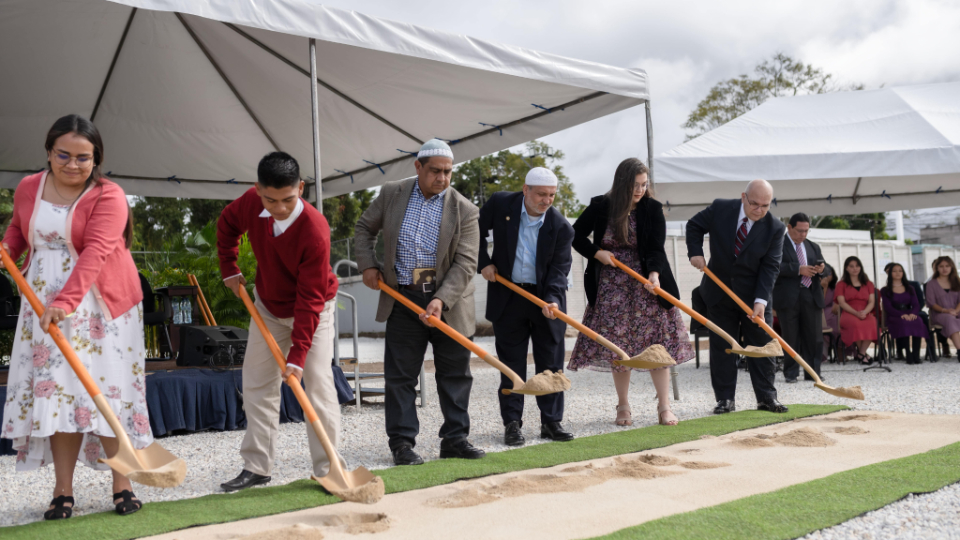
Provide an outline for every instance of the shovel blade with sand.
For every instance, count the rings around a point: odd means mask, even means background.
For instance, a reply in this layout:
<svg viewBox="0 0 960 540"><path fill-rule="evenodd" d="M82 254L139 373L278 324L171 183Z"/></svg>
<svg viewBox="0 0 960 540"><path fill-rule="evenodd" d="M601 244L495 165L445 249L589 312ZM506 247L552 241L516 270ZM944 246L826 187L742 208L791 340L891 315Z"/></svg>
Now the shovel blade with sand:
<svg viewBox="0 0 960 540"><path fill-rule="evenodd" d="M302 408L307 421L311 425L327 456L330 465L328 474L324 477L310 476L331 494L345 501L372 504L377 502L385 495L385 487L381 478L374 475L363 466L351 471L346 471L341 464L339 455L334 448L324 428L298 379L295 375L291 375L286 380ZM260 331L282 372L286 370L286 359L243 285L239 289L240 297Z"/></svg>
<svg viewBox="0 0 960 540"><path fill-rule="evenodd" d="M727 353L732 353L750 357L773 357L782 356L783 352L777 341L773 341L762 347L748 346L744 348L732 337L715 324L659 287L655 287L653 292L660 296L689 315L729 343L731 348L726 350ZM611 260L615 266L645 285L650 284L647 279L612 256Z"/></svg>
<svg viewBox="0 0 960 540"><path fill-rule="evenodd" d="M438 329L456 341L508 377L515 384L512 389L502 389L503 394L507 395L514 393L536 396L544 395L566 391L572 387L568 378L561 372L554 373L548 370L539 373L525 382L516 373L485 350L468 339L435 316L431 316L427 320ZM379 284L379 289L419 315L425 314L425 310L408 299L381 280Z"/></svg>
<svg viewBox="0 0 960 540"><path fill-rule="evenodd" d="M186 463L169 452L155 442L143 449L138 450L134 448L120 422L97 385L57 325L51 321L48 331L69 364L93 400L102 416L113 431L118 443L118 451L113 457L99 460L132 481L144 485L163 488L180 486L186 477ZM45 309L5 249L0 246L0 256L4 265L17 284L22 294L29 302L37 317L42 317Z"/></svg>
<svg viewBox="0 0 960 540"><path fill-rule="evenodd" d="M756 318L752 320L780 344L785 351L798 363L815 382L814 386L832 395L839 397L864 401L865 397L859 386L849 387L834 387L826 385L815 371L761 318ZM704 267L703 272L713 281L750 316L754 313L726 284L725 284L708 268Z"/></svg>
<svg viewBox="0 0 960 540"><path fill-rule="evenodd" d="M613 363L627 367L646 369L655 369L677 364L660 345L661 350L651 347L634 357L629 357L624 351L608 340L556 308L552 310L556 317L616 354L621 358ZM547 305L547 302L528 292L496 273L496 280L513 291L542 308Z"/></svg>

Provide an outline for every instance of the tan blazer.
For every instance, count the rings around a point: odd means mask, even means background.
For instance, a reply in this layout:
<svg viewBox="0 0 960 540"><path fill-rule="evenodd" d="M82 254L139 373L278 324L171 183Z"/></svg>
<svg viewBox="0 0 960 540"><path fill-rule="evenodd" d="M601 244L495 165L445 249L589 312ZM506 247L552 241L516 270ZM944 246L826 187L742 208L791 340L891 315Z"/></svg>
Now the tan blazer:
<svg viewBox="0 0 960 540"><path fill-rule="evenodd" d="M446 191L440 228L440 236L437 247L437 281L439 285L434 296L444 303L442 320L467 337L473 336L476 327L473 277L476 273L480 238L478 221L479 209L451 186ZM399 232L416 178L385 183L381 188L379 195L361 217L355 227L356 260L361 271L371 268L380 268L386 283L394 288L398 286L395 265ZM393 309L394 299L381 291L376 321L385 322ZM375 249L377 235L382 232L384 236L384 260L382 266L376 258Z"/></svg>

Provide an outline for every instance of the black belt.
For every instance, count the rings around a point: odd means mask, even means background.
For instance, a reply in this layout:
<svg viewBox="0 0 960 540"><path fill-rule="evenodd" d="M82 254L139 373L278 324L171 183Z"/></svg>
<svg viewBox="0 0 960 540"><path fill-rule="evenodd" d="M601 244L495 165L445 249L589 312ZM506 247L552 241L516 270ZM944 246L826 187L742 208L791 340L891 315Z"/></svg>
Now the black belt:
<svg viewBox="0 0 960 540"><path fill-rule="evenodd" d="M407 285L401 285L399 286L405 289L422 293L427 294L435 292L435 283L425 283L420 285L411 284Z"/></svg>
<svg viewBox="0 0 960 540"><path fill-rule="evenodd" d="M516 285L522 289L527 291L530 292L536 292L537 286L536 284L522 283L517 283Z"/></svg>

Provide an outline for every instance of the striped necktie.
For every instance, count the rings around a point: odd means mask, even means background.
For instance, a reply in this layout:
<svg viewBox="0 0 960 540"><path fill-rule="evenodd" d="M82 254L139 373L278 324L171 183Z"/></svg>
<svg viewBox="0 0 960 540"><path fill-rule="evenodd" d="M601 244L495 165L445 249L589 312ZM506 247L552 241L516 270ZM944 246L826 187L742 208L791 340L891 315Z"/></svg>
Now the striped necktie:
<svg viewBox="0 0 960 540"><path fill-rule="evenodd" d="M739 256L744 242L747 236L747 219L749 218L744 217L738 230L736 236L734 253L735 257Z"/></svg>
<svg viewBox="0 0 960 540"><path fill-rule="evenodd" d="M795 244L797 256L799 261L799 266L806 266L807 262L805 258L805 250L802 248L802 244L797 245ZM811 278L806 276L802 276L801 281L802 286L806 288L810 287L812 284Z"/></svg>

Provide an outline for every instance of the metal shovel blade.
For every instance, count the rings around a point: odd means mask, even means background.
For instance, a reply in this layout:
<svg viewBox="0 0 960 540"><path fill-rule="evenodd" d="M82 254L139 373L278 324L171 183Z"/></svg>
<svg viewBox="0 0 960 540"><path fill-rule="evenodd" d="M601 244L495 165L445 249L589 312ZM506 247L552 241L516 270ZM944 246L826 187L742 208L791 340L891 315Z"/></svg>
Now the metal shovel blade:
<svg viewBox="0 0 960 540"><path fill-rule="evenodd" d="M860 387L861 386L847 387L832 387L820 382L815 384L816 387L834 396L858 400L865 400L865 397Z"/></svg>
<svg viewBox="0 0 960 540"><path fill-rule="evenodd" d="M381 478L372 474L369 470L363 467L359 467L353 471L337 470L332 467L330 473L323 477L311 476L313 480L317 481L323 488L333 495L345 501L367 504L377 503L385 494L385 487Z"/></svg>
<svg viewBox="0 0 960 540"><path fill-rule="evenodd" d="M134 482L144 485L163 488L180 486L183 482L186 474L186 463L169 452L156 443L140 450L121 444L116 455L111 458L99 460Z"/></svg>

